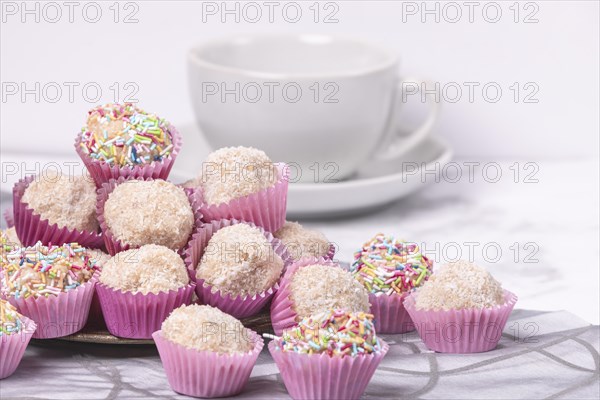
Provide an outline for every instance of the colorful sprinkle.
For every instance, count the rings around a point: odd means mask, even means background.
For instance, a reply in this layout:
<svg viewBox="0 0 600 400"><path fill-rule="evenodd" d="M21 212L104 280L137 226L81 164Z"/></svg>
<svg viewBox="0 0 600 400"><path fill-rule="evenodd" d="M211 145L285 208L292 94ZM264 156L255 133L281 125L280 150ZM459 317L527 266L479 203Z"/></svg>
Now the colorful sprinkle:
<svg viewBox="0 0 600 400"><path fill-rule="evenodd" d="M23 320L21 315L17 312L17 309L5 300L0 299L0 336L5 335L17 334L23 329L25 324Z"/></svg>
<svg viewBox="0 0 600 400"><path fill-rule="evenodd" d="M362 248L354 254L354 260L351 269L355 278L365 286L369 292L378 295L385 294L389 295L406 293L421 285L428 279L432 272L432 261L422 254L418 244L399 240L394 237L378 234L373 238L364 244Z"/></svg>
<svg viewBox="0 0 600 400"><path fill-rule="evenodd" d="M376 335L374 328L373 315L361 312L355 313L347 313L342 310L334 310L329 313L319 314L302 319L297 326L284 331L281 337L268 334L262 336L276 340L276 348L281 350L307 354L320 354L325 353L331 356L349 356L354 357L374 353L378 353L381 349L381 344Z"/></svg>
<svg viewBox="0 0 600 400"><path fill-rule="evenodd" d="M0 294L6 297L12 296L16 298L41 297L47 297L72 290L91 279L95 271L99 269L95 259L90 258L85 249L76 243L72 243L59 246L44 246L39 242L34 246L30 247L16 248L2 253L0 276Z"/></svg>
<svg viewBox="0 0 600 400"><path fill-rule="evenodd" d="M133 167L137 165L146 164L156 161L160 161L171 154L173 147L171 136L168 130L169 123L153 114L149 114L129 102L123 105L115 104L109 104L97 107L88 112L88 118L86 127L82 128L81 147L84 153L95 159L114 165Z"/></svg>

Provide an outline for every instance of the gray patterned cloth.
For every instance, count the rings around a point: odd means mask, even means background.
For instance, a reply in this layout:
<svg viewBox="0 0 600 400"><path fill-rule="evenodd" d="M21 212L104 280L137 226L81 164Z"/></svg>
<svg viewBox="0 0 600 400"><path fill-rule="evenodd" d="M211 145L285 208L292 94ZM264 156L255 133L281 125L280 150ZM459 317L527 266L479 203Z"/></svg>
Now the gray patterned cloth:
<svg viewBox="0 0 600 400"><path fill-rule="evenodd" d="M599 327L590 325L568 312L542 312L516 309L509 320L498 348L485 354L455 355L434 353L426 349L416 333L382 336L391 346L364 395L368 399L391 398L414 399L599 399L600 395ZM167 398L183 398L170 390L156 349L152 346L116 346L81 344L55 341L43 343L38 342L29 346L21 365L14 375L0 382L0 395L1 399L50 398L54 399ZM260 356L249 383L237 399L284 399L288 397L275 364L266 349Z"/></svg>

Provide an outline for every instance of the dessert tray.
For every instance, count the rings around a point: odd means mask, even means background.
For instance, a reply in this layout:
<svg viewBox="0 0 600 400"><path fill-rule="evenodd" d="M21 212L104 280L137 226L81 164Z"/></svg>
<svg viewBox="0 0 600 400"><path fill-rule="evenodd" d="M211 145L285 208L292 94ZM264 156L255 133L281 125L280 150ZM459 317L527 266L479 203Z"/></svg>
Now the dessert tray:
<svg viewBox="0 0 600 400"><path fill-rule="evenodd" d="M106 327L99 326L97 327L87 325L83 330L71 335L54 339L55 340L70 342L88 343L114 345L154 345L154 340L150 339L128 339L116 337L109 333ZM252 317L240 319L244 326L249 328L260 334L267 333L273 333L268 309L264 309L260 314ZM50 341L46 339L40 340L32 339L35 341L40 341L46 343Z"/></svg>

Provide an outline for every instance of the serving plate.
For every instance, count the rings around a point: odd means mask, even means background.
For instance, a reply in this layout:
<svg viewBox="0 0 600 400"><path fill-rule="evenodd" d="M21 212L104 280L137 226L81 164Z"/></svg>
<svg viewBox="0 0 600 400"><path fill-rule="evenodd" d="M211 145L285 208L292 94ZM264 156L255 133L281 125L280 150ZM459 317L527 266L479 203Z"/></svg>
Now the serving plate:
<svg viewBox="0 0 600 400"><path fill-rule="evenodd" d="M121 338L114 336L104 327L85 326L83 330L71 335L59 338L52 339L67 342L73 342L114 345L153 345L154 341L150 339L131 339ZM241 319L242 324L246 327L256 332L261 335L264 333L273 333L268 308L257 315L252 317ZM35 342L48 342L48 339L31 339Z"/></svg>

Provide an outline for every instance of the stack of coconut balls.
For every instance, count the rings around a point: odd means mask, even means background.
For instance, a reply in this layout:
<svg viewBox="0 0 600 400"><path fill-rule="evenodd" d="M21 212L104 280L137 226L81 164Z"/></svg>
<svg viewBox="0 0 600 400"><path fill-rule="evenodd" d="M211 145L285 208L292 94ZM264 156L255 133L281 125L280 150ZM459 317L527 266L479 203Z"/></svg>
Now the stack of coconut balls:
<svg viewBox="0 0 600 400"><path fill-rule="evenodd" d="M376 333L379 328L388 333L404 332L411 319L402 305L407 295L428 282L433 264L412 246L381 236L366 243L350 271L333 260L335 248L323 234L286 220L288 173L286 164L273 162L263 151L246 147L221 148L208 155L197 177L178 186L167 179L182 146L182 139L176 129L164 119L132 104L109 104L89 110L85 125L75 138L75 149L88 171L82 176L69 176L56 172L24 177L13 187L13 213L7 220L12 227L2 233L1 287L0 379L16 370L30 338L47 339L71 335L88 324L105 325L114 337L155 340L170 385L176 392L199 397L223 397L241 392L263 347L263 339L240 321L268 309L275 334L268 347L293 398L359 398L389 347ZM462 265L459 269L481 277L470 292L482 307L496 308L513 298L484 270ZM440 290L428 290L427 304L436 305ZM337 385L328 385L329 376L336 376ZM489 290L480 290L479 283Z"/></svg>

